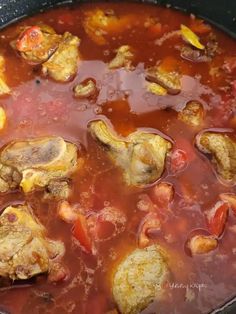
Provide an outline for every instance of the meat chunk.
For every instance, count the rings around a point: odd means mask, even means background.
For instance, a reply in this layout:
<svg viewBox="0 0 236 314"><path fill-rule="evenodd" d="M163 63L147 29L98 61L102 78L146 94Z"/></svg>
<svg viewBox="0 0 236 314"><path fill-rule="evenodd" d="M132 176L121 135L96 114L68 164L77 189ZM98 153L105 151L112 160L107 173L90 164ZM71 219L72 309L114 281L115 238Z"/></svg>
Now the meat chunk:
<svg viewBox="0 0 236 314"><path fill-rule="evenodd" d="M71 190L70 189L68 182L64 180L56 181L50 181L48 185L47 186L45 197L47 199L53 199L51 198L58 200L63 199L67 199L70 195Z"/></svg>
<svg viewBox="0 0 236 314"><path fill-rule="evenodd" d="M218 243L214 236L208 236L200 235L196 235L189 240L188 245L192 255L200 254L204 254L208 253L213 250L218 246Z"/></svg>
<svg viewBox="0 0 236 314"><path fill-rule="evenodd" d="M212 162L217 172L223 180L229 181L236 182L236 143L234 138L226 134L213 132L205 132L197 137L197 141L196 143L199 150L204 153L209 154Z"/></svg>
<svg viewBox="0 0 236 314"><path fill-rule="evenodd" d="M96 8L92 10L85 10L85 17L83 22L83 26L85 31L90 39L98 45L104 45L108 44L107 36L113 36L120 34L128 29L131 25L135 24L137 19L136 15L131 13L126 15L117 16L112 9L104 10Z"/></svg>
<svg viewBox="0 0 236 314"><path fill-rule="evenodd" d="M30 208L25 205L21 205L17 206L8 206L3 212L0 217L0 277L9 278L13 280L23 280L28 279L36 275L49 272L52 264L64 254L64 245L59 241L54 241L47 238L45 234L45 229L33 215Z"/></svg>
<svg viewBox="0 0 236 314"><path fill-rule="evenodd" d="M197 63L206 62L210 62L211 60L211 58L205 54L205 50L203 53L202 51L197 49L190 46L183 46L180 53L181 57L186 60L189 61Z"/></svg>
<svg viewBox="0 0 236 314"><path fill-rule="evenodd" d="M117 304L119 309L122 314L138 314L150 304L154 300L160 300L164 293L164 284L168 279L170 271L169 270L165 253L161 247L157 245L153 245L143 249L137 249L132 252L120 263L115 271L113 281L113 287L112 287L114 299Z"/></svg>
<svg viewBox="0 0 236 314"><path fill-rule="evenodd" d="M44 75L48 75L55 80L65 82L70 80L76 75L77 69L77 63L79 54L78 49L80 41L78 37L66 32L62 35L57 35L52 28L46 25L39 26L34 26L26 27L16 40L11 43L12 47L19 52L22 57L30 64L42 64L42 72Z"/></svg>
<svg viewBox="0 0 236 314"><path fill-rule="evenodd" d="M153 94L160 96L165 96L167 94L167 90L160 85L156 83L148 83L147 88L148 91Z"/></svg>
<svg viewBox="0 0 236 314"><path fill-rule="evenodd" d="M181 57L186 60L197 63L206 62L210 62L215 56L218 52L218 43L216 40L215 36L212 34L211 33L208 37L208 41L204 50L200 50L190 46L183 46L181 49Z"/></svg>
<svg viewBox="0 0 236 314"><path fill-rule="evenodd" d="M191 126L196 127L200 126L202 124L204 115L204 111L203 107L201 103L194 101L190 101L192 102L187 103L185 107L178 115L178 119L182 121Z"/></svg>
<svg viewBox="0 0 236 314"><path fill-rule="evenodd" d="M46 25L42 25L40 26L29 26L24 29L20 34L17 40L11 43L12 47L17 50L24 59L28 62L34 64L40 64L48 60L52 54L56 51L62 38L62 36L55 33L55 31L50 27ZM36 42L35 38L37 38ZM37 37L36 36L37 33Z"/></svg>
<svg viewBox="0 0 236 314"><path fill-rule="evenodd" d="M74 96L77 98L90 98L97 95L98 91L96 85L96 84L93 80L89 79L90 80L87 80L78 84L74 87Z"/></svg>
<svg viewBox="0 0 236 314"><path fill-rule="evenodd" d="M171 72L167 72L163 69L160 67L155 67L157 66L150 68L149 68L146 73L146 80L160 85L161 86L165 89L166 89L169 94L173 95L178 94L181 90L181 84L180 77L179 73L173 71Z"/></svg>
<svg viewBox="0 0 236 314"><path fill-rule="evenodd" d="M10 88L8 86L6 82L5 71L5 61L4 57L0 55L0 96L3 95L9 94L10 92Z"/></svg>
<svg viewBox="0 0 236 314"><path fill-rule="evenodd" d="M63 36L56 51L48 60L48 61L43 64L42 69L43 74L48 75L52 78L57 81L63 81L63 82L71 80L76 74L77 70L77 63L79 55L78 48L80 41L78 37L74 36L67 31Z"/></svg>
<svg viewBox="0 0 236 314"><path fill-rule="evenodd" d="M93 137L105 146L111 159L115 162L116 165L122 168L125 180L128 185L136 185L138 186L148 184L153 182L160 178L164 170L165 160L167 154L170 150L172 146L170 142L163 138L159 135L150 133L146 133L141 131L137 131L131 134L125 139L120 138L112 132L106 124L102 120L90 122L89 129Z"/></svg>
<svg viewBox="0 0 236 314"><path fill-rule="evenodd" d="M6 114L6 113L3 107L0 106L0 131L3 130L6 124L7 119Z"/></svg>
<svg viewBox="0 0 236 314"><path fill-rule="evenodd" d="M131 47L127 45L124 45L117 49L117 53L114 59L111 60L108 67L110 68L108 69L114 69L124 67L128 69L131 65L131 63L134 57L134 55Z"/></svg>
<svg viewBox="0 0 236 314"><path fill-rule="evenodd" d="M0 192L6 192L19 186L20 185L25 193L33 191L36 188L41 188L46 187L56 180L60 180L63 178L67 178L75 171L77 163L77 149L75 145L67 142L59 137L47 137L35 139L13 142L3 148L0 154Z"/></svg>

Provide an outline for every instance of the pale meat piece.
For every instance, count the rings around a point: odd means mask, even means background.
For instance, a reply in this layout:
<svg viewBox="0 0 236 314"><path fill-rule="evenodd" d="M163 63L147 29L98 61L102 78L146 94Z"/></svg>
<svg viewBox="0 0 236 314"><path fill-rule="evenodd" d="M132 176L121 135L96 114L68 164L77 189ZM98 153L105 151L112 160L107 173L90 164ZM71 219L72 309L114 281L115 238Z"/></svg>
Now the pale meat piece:
<svg viewBox="0 0 236 314"><path fill-rule="evenodd" d="M0 154L0 192L6 192L19 186L20 185L25 193L30 192L37 188L41 188L49 186L49 190L52 189L52 182L58 181L69 178L72 173L76 170L77 162L77 147L73 144L65 141L59 137L47 137L36 139L12 142L5 147L3 149ZM64 186L62 183L62 187L64 191ZM58 190L54 192L58 194Z"/></svg>
<svg viewBox="0 0 236 314"><path fill-rule="evenodd" d="M201 254L205 254L211 252L211 251L216 249L218 245L218 242L214 236L198 235L196 235L190 239L188 243L188 247L190 250L192 255Z"/></svg>
<svg viewBox="0 0 236 314"><path fill-rule="evenodd" d="M226 134L222 133L210 132L204 132L197 137L196 145L200 151L206 154L210 154L212 163L220 177L224 180L229 181L236 183L236 143L234 139Z"/></svg>
<svg viewBox="0 0 236 314"><path fill-rule="evenodd" d="M89 124L89 129L92 136L100 142L107 150L110 157L115 163L118 166L123 170L124 179L128 185L134 185L139 186L155 182L156 180L160 178L164 170L166 156L172 147L171 143L159 135L150 133L146 133L141 131L137 131L131 134L125 139L120 138L110 130L108 126L103 121L99 120L98 121L94 121Z"/></svg>
<svg viewBox="0 0 236 314"><path fill-rule="evenodd" d="M159 67L156 66L151 68L147 69L146 74L146 80L152 83L155 83L166 89L168 94L175 95L181 92L181 87L180 74L174 71L170 72L167 72L159 66Z"/></svg>
<svg viewBox="0 0 236 314"><path fill-rule="evenodd" d="M109 66L108 64L109 69L115 69L119 68L124 67L127 69L128 69L131 67L131 63L134 57L134 54L131 47L127 45L122 45L124 46L119 47L116 52L116 56L110 61Z"/></svg>
<svg viewBox="0 0 236 314"><path fill-rule="evenodd" d="M112 284L113 297L119 309L121 314L137 314L146 308L154 300L161 300L165 294L164 286L168 279L170 274L167 260L168 260L166 252L158 245L153 245L143 249L136 249L123 259L114 272L114 276Z"/></svg>
<svg viewBox="0 0 236 314"><path fill-rule="evenodd" d="M7 84L6 82L5 71L5 60L3 56L1 54L0 56L0 96L3 95L5 95L10 93L10 89Z"/></svg>
<svg viewBox="0 0 236 314"><path fill-rule="evenodd" d="M48 75L52 78L57 81L65 82L70 80L76 75L77 71L77 64L79 55L78 48L80 41L78 37L74 36L67 31L63 36L55 53L49 58L47 62L44 63L42 67L42 71L44 75Z"/></svg>
<svg viewBox="0 0 236 314"><path fill-rule="evenodd" d="M25 205L19 205L17 206L8 206L3 212L0 217L0 277L9 278L13 280L25 280L42 273L48 273L53 263L62 257L64 253L64 245L59 241L54 241L47 238L45 229L36 218L29 207Z"/></svg>
<svg viewBox="0 0 236 314"><path fill-rule="evenodd" d="M42 35L42 39L40 43L32 49L23 49L24 51L19 50L19 46L17 43L20 41L26 30L30 30L31 26L25 28L19 36L17 40L12 42L11 44L14 49L18 51L23 58L28 62L34 64L40 64L48 60L52 54L56 51L62 39L62 35L60 35L56 34L54 30L49 26L45 25L41 25L37 27L39 27Z"/></svg>
<svg viewBox="0 0 236 314"><path fill-rule="evenodd" d="M200 126L203 122L204 114L204 109L201 103L194 101L190 101L192 102L188 102L182 111L178 113L178 119L191 126L196 127Z"/></svg>
<svg viewBox="0 0 236 314"><path fill-rule="evenodd" d="M90 98L97 95L95 94L98 94L98 90L96 86L96 84L93 80L89 79L89 80L82 82L76 85L73 90L74 92L74 96L77 98L82 98L80 99L86 98Z"/></svg>

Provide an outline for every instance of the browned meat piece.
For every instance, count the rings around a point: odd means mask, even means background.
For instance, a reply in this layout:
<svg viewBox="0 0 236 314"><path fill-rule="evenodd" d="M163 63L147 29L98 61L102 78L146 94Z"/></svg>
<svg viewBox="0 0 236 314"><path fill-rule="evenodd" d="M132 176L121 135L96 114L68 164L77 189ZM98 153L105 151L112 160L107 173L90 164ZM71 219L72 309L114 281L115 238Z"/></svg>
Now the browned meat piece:
<svg viewBox="0 0 236 314"><path fill-rule="evenodd" d="M96 83L92 80L90 79L76 85L74 88L74 96L77 98L90 98L97 95L95 94L98 94L98 91L96 85Z"/></svg>
<svg viewBox="0 0 236 314"><path fill-rule="evenodd" d="M80 41L78 37L74 36L67 31L63 36L55 53L50 57L48 61L43 64L42 69L43 74L48 75L55 80L64 82L70 80L76 75L77 71L77 64L79 55L78 48Z"/></svg>
<svg viewBox="0 0 236 314"><path fill-rule="evenodd" d="M147 86L147 89L149 92L158 96L165 96L167 94L167 90L160 85L156 83L151 83L149 82Z"/></svg>
<svg viewBox="0 0 236 314"><path fill-rule="evenodd" d="M199 63L197 62L210 62L211 60L211 58L204 53L206 52L195 48L191 46L185 46L181 48L181 52L180 54L182 58L188 61Z"/></svg>
<svg viewBox="0 0 236 314"><path fill-rule="evenodd" d="M180 76L177 72L169 72L169 73L165 71L159 67L152 67L147 70L146 75L146 80L158 84L167 90L168 93L173 95L177 94L181 91L181 87Z"/></svg>
<svg viewBox="0 0 236 314"><path fill-rule="evenodd" d="M181 57L184 59L189 61L198 63L199 62L209 62L214 58L218 51L218 43L214 35L209 35L209 39L204 50L200 50L195 48L191 46L185 46L181 48Z"/></svg>
<svg viewBox="0 0 236 314"><path fill-rule="evenodd" d="M114 271L114 274L112 282L112 290L114 299L119 309L121 314L137 314L142 312L142 310L146 309L153 300L162 300L167 293L165 286L169 279L170 278L171 270L169 266L169 259L168 252L162 247L158 245L152 245L143 249L135 249L124 258L118 265Z"/></svg>
<svg viewBox="0 0 236 314"><path fill-rule="evenodd" d="M30 26L25 28L19 36L17 40L11 43L12 47L17 50L24 59L30 63L35 64L40 64L48 60L52 54L56 51L62 38L62 36L55 33L55 31L50 27L46 25L39 26L33 27ZM41 33L41 39L38 44L33 46L30 44L28 48L25 44L23 47L22 42L26 36L31 36L25 32L32 30L37 27Z"/></svg>
<svg viewBox="0 0 236 314"><path fill-rule="evenodd" d="M64 254L64 245L59 241L53 241L47 238L45 234L46 233L44 228L40 223L33 215L30 208L25 205L20 205L18 206L8 206L3 212L0 217L0 277L7 277L13 280L19 279L22 280L28 279L34 276L42 273L46 273L50 271L51 265Z"/></svg>
<svg viewBox="0 0 236 314"><path fill-rule="evenodd" d="M213 250L217 248L218 244L217 240L212 236L196 235L190 239L188 243L188 247L190 250L192 255L200 254L204 254L208 253Z"/></svg>
<svg viewBox="0 0 236 314"><path fill-rule="evenodd" d="M108 64L109 69L114 69L124 67L128 69L131 65L131 63L134 57L131 46L125 45L117 49L117 53L115 57L110 61L109 66Z"/></svg>
<svg viewBox="0 0 236 314"><path fill-rule="evenodd" d="M196 143L199 150L204 153L210 154L212 163L216 169L217 173L219 174L222 179L229 181L236 182L236 143L234 138L222 133L210 132L204 132L197 137L197 141Z"/></svg>
<svg viewBox="0 0 236 314"><path fill-rule="evenodd" d="M13 142L4 147L0 154L0 192L6 192L19 186L20 185L25 193L33 191L36 188L41 188L49 186L49 190L53 190L52 186L54 183L54 194L55 192L55 181L70 177L71 174L75 171L77 164L77 149L75 145L64 141L61 137L47 137L43 138L29 140Z"/></svg>
<svg viewBox="0 0 236 314"><path fill-rule="evenodd" d="M178 113L178 119L182 121L191 126L192 126L196 127L201 125L203 122L204 113L204 109L201 103L194 101L192 101L188 103L182 111Z"/></svg>
<svg viewBox="0 0 236 314"><path fill-rule="evenodd" d="M143 185L152 183L161 177L164 170L166 156L172 147L171 143L157 134L147 133L140 131L135 132L129 135L126 139L122 139L115 135L103 121L99 120L90 123L89 128L92 135L102 144L107 148L110 158L114 161L116 165L122 168L125 180L128 185Z"/></svg>

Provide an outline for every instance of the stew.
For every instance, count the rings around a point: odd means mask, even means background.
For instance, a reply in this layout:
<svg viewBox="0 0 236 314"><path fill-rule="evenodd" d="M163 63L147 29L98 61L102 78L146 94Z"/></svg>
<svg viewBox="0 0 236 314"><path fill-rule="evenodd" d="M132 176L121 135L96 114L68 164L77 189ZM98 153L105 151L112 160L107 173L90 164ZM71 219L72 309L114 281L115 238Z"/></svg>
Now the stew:
<svg viewBox="0 0 236 314"><path fill-rule="evenodd" d="M207 313L235 296L236 268L236 100L236 44L234 40L201 19L166 8L144 4L109 2L60 7L22 20L0 31L0 193L0 312L16 314L41 313L133 314L138 313Z"/></svg>

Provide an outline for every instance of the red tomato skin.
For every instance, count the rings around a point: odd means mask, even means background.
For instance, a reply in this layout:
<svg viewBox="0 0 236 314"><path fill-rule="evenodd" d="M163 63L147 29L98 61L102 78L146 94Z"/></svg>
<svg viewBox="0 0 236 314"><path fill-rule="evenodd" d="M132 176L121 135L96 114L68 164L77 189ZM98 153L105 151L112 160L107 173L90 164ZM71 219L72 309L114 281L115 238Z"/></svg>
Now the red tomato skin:
<svg viewBox="0 0 236 314"><path fill-rule="evenodd" d="M91 254L92 252L92 242L88 232L88 228L86 218L84 215L80 214L79 213L79 217L75 223L72 229L72 233L74 237L78 240L81 246L84 250L86 252Z"/></svg>
<svg viewBox="0 0 236 314"><path fill-rule="evenodd" d="M19 38L16 43L16 47L19 51L24 52L32 50L38 46L39 45L40 45L43 39L43 34L39 27L37 26L32 26L24 31Z"/></svg>
<svg viewBox="0 0 236 314"><path fill-rule="evenodd" d="M209 231L211 234L216 236L219 237L221 236L224 230L228 215L229 207L229 206L227 203L219 202L219 207L214 209L216 210L215 211L213 215L211 214L207 215L211 217L208 218L208 227ZM215 206L217 207L218 202Z"/></svg>

